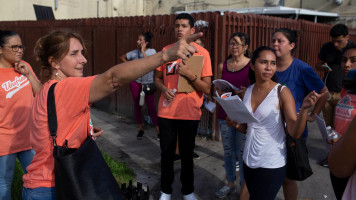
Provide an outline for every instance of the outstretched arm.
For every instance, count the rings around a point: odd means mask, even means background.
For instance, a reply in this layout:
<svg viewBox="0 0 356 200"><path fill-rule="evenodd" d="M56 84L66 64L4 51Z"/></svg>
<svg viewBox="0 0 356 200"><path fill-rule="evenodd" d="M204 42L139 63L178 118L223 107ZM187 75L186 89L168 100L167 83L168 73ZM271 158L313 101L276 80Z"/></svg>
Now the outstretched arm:
<svg viewBox="0 0 356 200"><path fill-rule="evenodd" d="M123 63L115 66L111 68L102 74L98 75L94 80L91 86L89 99L89 103L95 102L101 99L117 89L122 86L136 79L153 70L157 67L163 63L175 60L178 58L187 59L187 54L192 54L196 52L196 48L188 44L202 36L202 33L198 33L187 37L180 40L167 50L159 52L151 56L141 59Z"/></svg>
<svg viewBox="0 0 356 200"><path fill-rule="evenodd" d="M314 113L318 115L319 115L326 102L329 97L329 92L326 86L324 86L324 88L320 90L319 94L321 95L319 99L315 105L313 110L312 111L309 115L307 119L310 123L311 122L315 121L315 117Z"/></svg>
<svg viewBox="0 0 356 200"><path fill-rule="evenodd" d="M281 92L281 98L283 110L285 116L285 120L287 124L287 128L290 135L294 138L299 138L302 134L305 128L307 118L308 114L308 109L313 106L317 102L321 95L320 95L314 91L309 93L304 99L302 106L300 109L298 116L296 112L295 102L293 97L289 89L288 88L284 88Z"/></svg>

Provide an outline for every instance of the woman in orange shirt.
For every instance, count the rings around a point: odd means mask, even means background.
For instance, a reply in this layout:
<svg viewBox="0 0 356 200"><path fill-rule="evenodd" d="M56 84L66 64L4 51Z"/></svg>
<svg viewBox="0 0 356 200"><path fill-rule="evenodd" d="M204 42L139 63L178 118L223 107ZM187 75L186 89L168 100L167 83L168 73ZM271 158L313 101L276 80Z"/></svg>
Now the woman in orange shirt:
<svg viewBox="0 0 356 200"><path fill-rule="evenodd" d="M40 89L40 84L32 70L29 64L21 60L25 49L18 34L14 32L6 30L0 30L0 110L0 139L1 143L0 148L0 199L5 200L11 200L11 186L16 162L16 158L18 158L25 173L27 172L26 168L30 163L33 157L34 153L29 142L29 118L31 107L35 94Z"/></svg>
<svg viewBox="0 0 356 200"><path fill-rule="evenodd" d="M197 50L188 44L193 41L202 34L197 34L185 39L180 40L170 48L166 50L145 58L124 63L114 66L102 74L96 76L82 77L84 66L87 61L85 57L86 50L82 38L79 34L69 31L54 31L38 40L35 48L35 52L42 65L41 78L44 83L42 88L36 96L32 110L31 117L31 135L30 139L36 153L31 164L27 167L28 172L23 178L24 183L23 194L23 199L38 199L41 194L41 199L55 199L54 160L52 153L53 145L48 126L47 113L46 109L48 90L52 84L57 83L54 92L57 113L58 125L57 136L56 141L59 147L63 145L65 139L69 141L68 148L79 148L86 138L88 130L90 130L90 105L113 92L123 85L127 84L150 71L154 69L162 63L177 59L177 56L185 60Z"/></svg>

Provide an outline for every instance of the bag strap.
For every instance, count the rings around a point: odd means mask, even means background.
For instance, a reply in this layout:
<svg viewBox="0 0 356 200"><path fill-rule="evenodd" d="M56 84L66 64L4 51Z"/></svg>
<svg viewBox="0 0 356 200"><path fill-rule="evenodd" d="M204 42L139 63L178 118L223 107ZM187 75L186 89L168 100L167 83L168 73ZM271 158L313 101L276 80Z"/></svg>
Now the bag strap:
<svg viewBox="0 0 356 200"><path fill-rule="evenodd" d="M50 132L51 137L53 140L54 146L56 146L56 141L58 124L57 119L56 110L54 93L54 89L57 83L55 83L51 85L48 92L47 101L47 112L48 124Z"/></svg>
<svg viewBox="0 0 356 200"><path fill-rule="evenodd" d="M281 94L282 85L279 85L277 91L279 103L281 115L282 116L283 126L285 130L286 135L287 133L287 128L285 122L285 117L283 107L282 101L280 100Z"/></svg>

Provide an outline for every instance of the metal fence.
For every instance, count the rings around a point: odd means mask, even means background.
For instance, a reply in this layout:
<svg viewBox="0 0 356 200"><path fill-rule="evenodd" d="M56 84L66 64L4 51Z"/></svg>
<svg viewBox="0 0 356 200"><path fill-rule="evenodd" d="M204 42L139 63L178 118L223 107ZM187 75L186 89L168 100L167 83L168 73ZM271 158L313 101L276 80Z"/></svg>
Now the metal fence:
<svg viewBox="0 0 356 200"><path fill-rule="evenodd" d="M0 22L0 29L12 30L19 33L27 49L24 56L24 60L28 61L32 66L36 74L39 75L40 68L39 63L35 59L32 51L38 38L46 34L52 30L67 28L72 29L80 33L84 38L88 51L88 60L84 72L85 75L91 75L101 73L117 63L120 63L119 57L127 52L136 48L137 36L146 31L152 32L154 36L152 40L152 47L158 51L168 44L175 42L174 29L174 23L175 15L158 15L154 16L147 16L91 19L63 20L57 20ZM238 31L247 33L251 38L250 49L252 52L258 46L270 44L273 31L277 28L286 27L297 31L299 36L295 56L313 66L315 66L317 59L317 55L322 44L330 40L329 31L332 25L320 24L302 20L296 20L266 16L249 14L240 14L229 12L222 13L218 12L208 12L206 13L196 13L191 15L197 20L203 20L209 23L209 27L199 27L198 30L204 32L203 41L206 49L210 52L214 76L216 78L217 65L227 57L227 40L232 33ZM115 112L134 118L133 103L129 87L125 86L120 89L103 100L95 104L95 106L110 112ZM219 137L215 116L204 110L199 130L204 133L211 133L213 138ZM350 30L351 39L356 38L356 31ZM156 92L156 101L160 93Z"/></svg>

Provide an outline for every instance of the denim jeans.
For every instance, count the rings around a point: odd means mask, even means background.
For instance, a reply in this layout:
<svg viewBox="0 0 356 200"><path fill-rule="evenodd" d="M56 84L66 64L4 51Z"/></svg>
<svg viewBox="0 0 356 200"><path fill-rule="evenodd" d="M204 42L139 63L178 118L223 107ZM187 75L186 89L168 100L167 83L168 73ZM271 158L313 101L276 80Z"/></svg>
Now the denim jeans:
<svg viewBox="0 0 356 200"><path fill-rule="evenodd" d="M11 188L13 177L15 167L16 163L16 158L18 158L20 162L23 169L24 173L27 173L26 168L31 162L35 153L33 150L25 150L27 151L23 151L12 154L1 156L0 157L0 200L10 200L11 198Z"/></svg>
<svg viewBox="0 0 356 200"><path fill-rule="evenodd" d="M27 188L23 188L22 193L22 200L56 200L56 196L55 187L49 188L44 187L40 187L38 188L31 189Z"/></svg>
<svg viewBox="0 0 356 200"><path fill-rule="evenodd" d="M228 182L235 182L236 178L236 160L238 160L240 165L240 171L239 169L240 179L240 185L241 187L244 180L243 157L242 159L243 151L243 147L245 139L245 135L239 132L233 127L231 127L227 126L226 121L221 119L218 119L218 120L220 127L220 131L223 144L224 152L224 165L226 174L226 178Z"/></svg>

